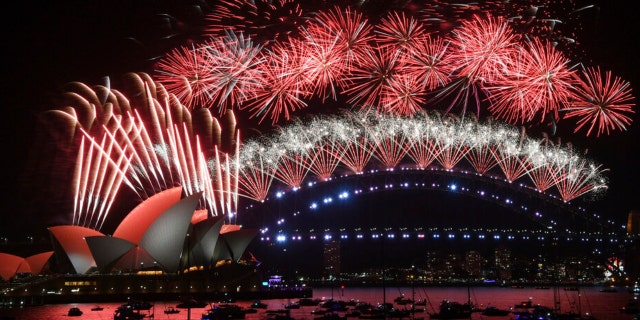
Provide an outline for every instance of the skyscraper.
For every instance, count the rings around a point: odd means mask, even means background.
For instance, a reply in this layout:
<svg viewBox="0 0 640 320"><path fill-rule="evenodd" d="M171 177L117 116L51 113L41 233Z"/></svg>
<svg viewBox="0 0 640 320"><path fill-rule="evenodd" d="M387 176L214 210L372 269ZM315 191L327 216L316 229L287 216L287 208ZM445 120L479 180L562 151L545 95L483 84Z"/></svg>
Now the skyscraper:
<svg viewBox="0 0 640 320"><path fill-rule="evenodd" d="M640 234L640 211L632 211L634 210L630 211L628 215L627 228L627 233L630 234Z"/></svg>
<svg viewBox="0 0 640 320"><path fill-rule="evenodd" d="M340 241L336 240L331 240L324 243L323 252L323 260L324 272L327 277L334 277L340 273Z"/></svg>

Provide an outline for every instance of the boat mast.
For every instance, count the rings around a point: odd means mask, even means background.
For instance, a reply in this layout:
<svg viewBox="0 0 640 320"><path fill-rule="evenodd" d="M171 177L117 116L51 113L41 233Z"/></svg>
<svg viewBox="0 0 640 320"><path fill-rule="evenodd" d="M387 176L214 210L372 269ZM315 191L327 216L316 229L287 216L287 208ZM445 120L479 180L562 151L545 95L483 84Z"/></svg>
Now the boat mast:
<svg viewBox="0 0 640 320"><path fill-rule="evenodd" d="M415 285L414 281L415 275L415 265L412 265L412 266L411 287L412 291L411 311L412 319L415 320Z"/></svg>
<svg viewBox="0 0 640 320"><path fill-rule="evenodd" d="M386 307L386 286L385 273L384 252L384 239L385 235L381 233L381 247L380 245L381 253L381 269L382 279L383 299L383 307L387 308Z"/></svg>

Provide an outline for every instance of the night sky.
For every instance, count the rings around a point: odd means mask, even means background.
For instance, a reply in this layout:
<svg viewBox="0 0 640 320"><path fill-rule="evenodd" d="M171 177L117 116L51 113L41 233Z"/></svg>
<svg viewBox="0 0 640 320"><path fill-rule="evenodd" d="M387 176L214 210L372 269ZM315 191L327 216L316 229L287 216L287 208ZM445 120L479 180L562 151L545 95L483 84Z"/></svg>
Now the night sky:
<svg viewBox="0 0 640 320"><path fill-rule="evenodd" d="M126 72L151 71L153 60L173 47L196 39L202 23L200 8L207 8L206 3L194 0L136 1L65 1L23 2L13 4L11 9L6 10L2 21L4 34L2 44L3 61L1 86L4 110L2 143L3 149L2 191L4 195L0 212L0 235L18 241L31 232L41 233L49 225L64 222L66 213L57 211L62 200L47 201L47 190L69 183L70 177L61 177L56 181L44 178L31 166L39 156L38 150L46 141L33 141L40 138L37 117L42 111L62 107L54 103L65 83L78 80L90 84L104 83L104 77L116 79ZM572 142L579 150L588 150L588 156L609 169L609 190L603 199L593 203L593 210L623 223L629 210L640 210L640 185L638 128L640 117L636 112L632 126L625 132L614 131L610 136L586 138L579 133L574 135L568 130L558 132L563 142ZM637 21L637 11L623 1L589 1L599 7L599 13L585 24L586 37L580 39L589 59L594 63L631 83L637 98L640 75L637 54L637 41L640 37ZM238 127L242 130L248 125L239 123Z"/></svg>

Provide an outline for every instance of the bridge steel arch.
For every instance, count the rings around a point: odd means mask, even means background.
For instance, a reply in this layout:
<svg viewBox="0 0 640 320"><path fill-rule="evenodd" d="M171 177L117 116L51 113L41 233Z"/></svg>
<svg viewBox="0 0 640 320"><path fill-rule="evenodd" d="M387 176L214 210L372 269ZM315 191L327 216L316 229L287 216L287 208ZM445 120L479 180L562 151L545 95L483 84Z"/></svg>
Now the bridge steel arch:
<svg viewBox="0 0 640 320"><path fill-rule="evenodd" d="M239 224L257 226L262 230L258 242L278 247L278 242L319 242L334 239L357 241L355 237L362 237L370 240L374 237L405 238L431 243L436 246L449 245L454 241L463 246L471 244L475 241L485 241L482 246L504 244L513 247L514 242L526 243L525 247L537 246L574 248L585 255L585 259L599 262L617 277L622 278L628 275L626 270L619 268L618 261L631 261L626 248L634 243L634 239L629 237L613 224L597 216L588 214L584 208L574 206L519 184L497 181L464 172L437 170L396 170L392 171L372 171L357 175L349 175L318 183L310 182L297 190L277 191L263 202L249 204L242 209L243 214ZM448 216L450 220L465 219L459 212L437 212L440 223L433 223L433 213L444 208L414 212L399 212L380 205L381 200L372 204L366 204L371 200L363 200L354 205L344 205L357 197L384 198L386 193L417 193L421 194L432 193L431 200L440 201L449 194L455 197L446 201L446 205L457 206L471 198L490 204L489 209L483 208L469 214L482 216L482 218L454 223L441 223L442 216ZM504 219L510 215L509 225L489 223L496 220ZM415 199L392 195L394 201L409 202ZM406 217L412 214L422 217L412 220ZM391 215L389 219L381 219L380 215ZM519 225L512 225L512 221L518 221ZM463 206L468 209L474 204ZM503 210L491 209L498 207Z"/></svg>
<svg viewBox="0 0 640 320"><path fill-rule="evenodd" d="M338 116L318 117L306 122L299 121L283 128L274 135L258 140L249 140L240 148L237 171L239 194L250 201L242 201L242 223L256 224L274 239L279 236L290 236L294 232L301 233L301 225L295 226L288 230L283 221L296 219L301 221L321 203L339 198L337 190L348 184L350 191L342 191L344 195L370 193L416 188L458 194L468 198L479 199L507 209L540 226L537 231L521 236L591 242L604 248L593 253L622 252L629 241L623 230L604 217L586 211L584 198L595 197L607 188L603 169L567 145L556 144L547 139L533 140L515 128L492 122L480 123L476 120L424 113L408 118L345 112ZM304 204L301 200L324 194L328 196ZM314 228L315 233L303 236L320 237L319 228ZM331 226L321 226L325 233L331 231ZM292 197L294 205L287 204L287 197ZM336 237L341 232L333 229Z"/></svg>

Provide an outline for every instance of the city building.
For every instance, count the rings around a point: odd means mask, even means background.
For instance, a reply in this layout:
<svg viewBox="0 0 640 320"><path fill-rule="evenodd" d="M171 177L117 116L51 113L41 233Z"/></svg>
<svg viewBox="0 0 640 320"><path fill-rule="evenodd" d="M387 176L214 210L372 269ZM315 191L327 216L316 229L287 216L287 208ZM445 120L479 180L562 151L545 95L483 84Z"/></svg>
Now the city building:
<svg viewBox="0 0 640 320"><path fill-rule="evenodd" d="M640 233L640 211L637 211L633 210L628 214L627 227L627 233L631 235L639 235Z"/></svg>
<svg viewBox="0 0 640 320"><path fill-rule="evenodd" d="M327 277L332 278L341 273L340 264L341 261L340 256L340 241L336 240L326 241L323 245L323 261L324 271Z"/></svg>

